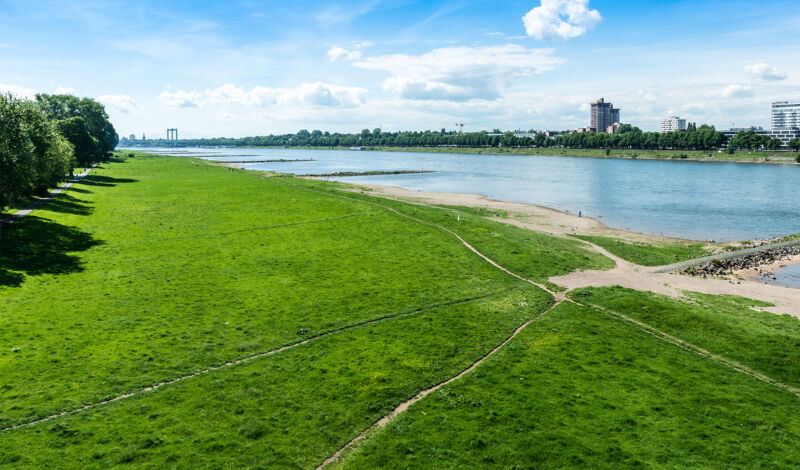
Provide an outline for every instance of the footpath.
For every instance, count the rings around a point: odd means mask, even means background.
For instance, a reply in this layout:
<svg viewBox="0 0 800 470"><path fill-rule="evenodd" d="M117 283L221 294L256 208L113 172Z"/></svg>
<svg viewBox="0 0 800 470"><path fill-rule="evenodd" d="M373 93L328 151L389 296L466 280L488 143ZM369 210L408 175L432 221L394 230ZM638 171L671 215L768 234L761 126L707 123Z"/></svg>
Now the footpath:
<svg viewBox="0 0 800 470"><path fill-rule="evenodd" d="M28 206L0 220L0 227L4 227L13 223L32 212L34 210L53 199L57 195L62 193L82 178L89 174L93 167L89 167L82 172L78 174L70 181L49 192L46 196L39 198Z"/></svg>

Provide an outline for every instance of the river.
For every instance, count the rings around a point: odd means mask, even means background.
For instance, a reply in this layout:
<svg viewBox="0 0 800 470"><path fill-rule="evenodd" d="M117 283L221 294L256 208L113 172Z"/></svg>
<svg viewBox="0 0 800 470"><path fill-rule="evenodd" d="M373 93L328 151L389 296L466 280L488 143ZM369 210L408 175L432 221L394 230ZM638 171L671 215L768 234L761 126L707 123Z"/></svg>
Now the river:
<svg viewBox="0 0 800 470"><path fill-rule="evenodd" d="M800 165L788 165L590 158L557 156L487 155L430 153L287 149L217 148L193 148L165 149L149 148L149 152L227 160L312 159L314 161L242 164L243 168L297 174L316 174L346 171L401 170L429 170L433 173L344 177L340 181L382 184L426 191L485 194L494 199L535 204L586 216L597 217L608 226L646 233L700 240L732 241L774 237L800 232Z"/></svg>

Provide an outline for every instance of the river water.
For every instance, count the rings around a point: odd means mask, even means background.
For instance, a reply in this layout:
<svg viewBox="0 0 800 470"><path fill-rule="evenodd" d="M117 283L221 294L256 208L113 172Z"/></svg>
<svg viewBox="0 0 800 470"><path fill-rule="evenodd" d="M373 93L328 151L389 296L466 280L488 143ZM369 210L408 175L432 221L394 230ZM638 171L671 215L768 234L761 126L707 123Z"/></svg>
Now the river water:
<svg viewBox="0 0 800 470"><path fill-rule="evenodd" d="M226 160L311 159L314 161L242 164L243 168L297 174L316 174L346 171L397 170L430 170L434 173L345 177L337 180L398 186L414 190L484 194L494 199L535 204L586 216L597 217L608 226L640 232L700 240L730 241L772 237L800 232L800 165L783 165L563 157L455 154L292 149L208 148L156 149L152 147L151 152Z"/></svg>
<svg viewBox="0 0 800 470"><path fill-rule="evenodd" d="M800 287L800 265L792 265L779 269L774 273L775 279L770 282L792 287Z"/></svg>

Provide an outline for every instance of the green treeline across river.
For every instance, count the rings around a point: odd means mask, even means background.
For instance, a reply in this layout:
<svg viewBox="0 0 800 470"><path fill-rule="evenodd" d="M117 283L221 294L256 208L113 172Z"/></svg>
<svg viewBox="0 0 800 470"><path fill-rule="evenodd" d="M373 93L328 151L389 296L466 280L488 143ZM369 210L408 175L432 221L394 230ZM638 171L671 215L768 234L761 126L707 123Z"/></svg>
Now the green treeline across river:
<svg viewBox="0 0 800 470"><path fill-rule="evenodd" d="M741 133L729 141L725 135L709 125L693 126L689 131L677 131L668 133L644 132L630 125L622 125L616 133L595 132L563 133L552 135L531 132L524 135L511 132L478 132L464 133L441 131L418 131L385 132L377 128L371 131L367 129L352 134L302 130L292 134L257 136L238 138L219 138L185 139L177 141L167 141L159 139L147 141L125 141L125 145L140 146L166 146L189 147L207 146L252 147L419 147L505 148L524 147L586 149L695 150L712 150L727 146L732 149L759 150L774 150L780 147L779 140L756 134L751 131Z"/></svg>
<svg viewBox="0 0 800 470"><path fill-rule="evenodd" d="M10 95L0 95L0 211L13 204L31 196L41 195L69 177L76 167L87 167L95 163L107 160L118 141L118 136L102 104L90 98L79 98L69 95L57 95L37 94L35 100L18 99Z"/></svg>

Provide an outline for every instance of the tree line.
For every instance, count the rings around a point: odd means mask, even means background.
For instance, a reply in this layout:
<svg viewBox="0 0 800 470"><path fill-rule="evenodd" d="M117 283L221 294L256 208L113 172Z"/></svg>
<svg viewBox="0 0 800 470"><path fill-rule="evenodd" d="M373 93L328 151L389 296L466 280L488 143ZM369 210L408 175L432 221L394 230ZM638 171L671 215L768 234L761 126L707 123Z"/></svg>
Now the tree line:
<svg viewBox="0 0 800 470"><path fill-rule="evenodd" d="M12 204L27 197L46 194L47 190L70 177L76 167L85 167L107 160L118 143L118 136L106 113L103 105L90 98L80 98L69 95L37 94L34 101L7 95L0 95L0 211Z"/></svg>
<svg viewBox="0 0 800 470"><path fill-rule="evenodd" d="M561 133L549 136L544 133L530 133L534 135L521 135L511 132L480 132L462 133L442 131L419 131L385 132L380 129L365 129L358 133L351 134L301 130L293 134L258 136L239 138L220 138L186 139L178 141L153 140L147 141L128 141L127 145L152 146L240 146L263 147L471 147L522 147L594 149L640 149L657 150L662 149L703 150L718 149L726 144L727 137L712 126L702 125L690 131L677 131L668 133L646 132L629 125L623 125L614 133L597 132Z"/></svg>

